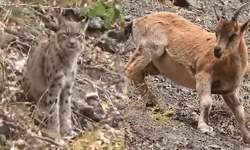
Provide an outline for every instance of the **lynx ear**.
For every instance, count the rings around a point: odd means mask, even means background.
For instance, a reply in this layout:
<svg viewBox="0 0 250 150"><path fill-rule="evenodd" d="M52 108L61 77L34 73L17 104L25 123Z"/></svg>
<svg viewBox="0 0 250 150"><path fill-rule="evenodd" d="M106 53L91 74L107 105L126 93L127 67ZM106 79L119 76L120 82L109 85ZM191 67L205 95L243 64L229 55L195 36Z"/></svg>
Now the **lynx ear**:
<svg viewBox="0 0 250 150"><path fill-rule="evenodd" d="M80 23L84 31L84 33L87 29L89 24L90 18L85 18L87 19L82 20Z"/></svg>
<svg viewBox="0 0 250 150"><path fill-rule="evenodd" d="M62 15L61 13L58 17L58 21L59 27L61 27L67 24L67 21Z"/></svg>

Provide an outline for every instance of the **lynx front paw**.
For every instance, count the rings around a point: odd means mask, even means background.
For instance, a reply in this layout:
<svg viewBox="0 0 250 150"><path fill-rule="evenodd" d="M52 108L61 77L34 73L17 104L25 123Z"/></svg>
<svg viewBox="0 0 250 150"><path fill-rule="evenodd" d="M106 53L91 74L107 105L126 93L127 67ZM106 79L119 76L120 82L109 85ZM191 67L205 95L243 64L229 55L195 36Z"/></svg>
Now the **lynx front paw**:
<svg viewBox="0 0 250 150"><path fill-rule="evenodd" d="M73 125L69 124L66 126L67 125L61 126L60 132L62 136L70 136L74 135L73 128L72 130L72 126Z"/></svg>

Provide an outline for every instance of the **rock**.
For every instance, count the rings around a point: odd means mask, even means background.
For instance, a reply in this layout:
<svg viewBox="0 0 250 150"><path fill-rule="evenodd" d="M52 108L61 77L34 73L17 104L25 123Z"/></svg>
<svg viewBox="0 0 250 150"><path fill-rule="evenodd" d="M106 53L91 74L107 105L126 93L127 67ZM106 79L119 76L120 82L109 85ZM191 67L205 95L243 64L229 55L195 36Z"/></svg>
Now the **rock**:
<svg viewBox="0 0 250 150"><path fill-rule="evenodd" d="M103 27L104 23L104 22L100 17L96 17L96 18L90 20L89 24L89 28L96 29L101 29Z"/></svg>
<svg viewBox="0 0 250 150"><path fill-rule="evenodd" d="M95 17L97 18L94 18L89 21L89 25L87 30L86 33L86 38L91 37L99 38L104 34L102 33L106 30L104 26L104 21L99 17Z"/></svg>
<svg viewBox="0 0 250 150"><path fill-rule="evenodd" d="M159 103L155 100L151 99L146 103L146 107L152 107L152 108L158 105L159 107Z"/></svg>
<svg viewBox="0 0 250 150"><path fill-rule="evenodd" d="M115 107L119 110L121 110L125 109L126 105L125 107L125 103L121 102L114 102Z"/></svg>
<svg viewBox="0 0 250 150"><path fill-rule="evenodd" d="M17 147L13 146L9 149L12 150L19 150Z"/></svg>
<svg viewBox="0 0 250 150"><path fill-rule="evenodd" d="M122 114L118 111L114 111L113 114L113 116L111 118L110 123L109 123L111 127L121 127L123 124L123 118Z"/></svg>
<svg viewBox="0 0 250 150"><path fill-rule="evenodd" d="M49 144L45 141L37 138L32 138L32 139L28 141L29 147L30 150L34 150L43 149L43 150L50 149L45 147Z"/></svg>
<svg viewBox="0 0 250 150"><path fill-rule="evenodd" d="M223 149L218 145L215 144L207 146L209 147L209 148L218 150L219 149Z"/></svg>
<svg viewBox="0 0 250 150"><path fill-rule="evenodd" d="M100 47L103 51L106 51L111 53L115 53L119 51L120 49L116 40L108 37L103 37L95 46L96 46Z"/></svg>
<svg viewBox="0 0 250 150"><path fill-rule="evenodd" d="M93 29L87 29L86 34L87 39L89 37L93 37L98 38L104 34L101 32L101 31Z"/></svg>
<svg viewBox="0 0 250 150"><path fill-rule="evenodd" d="M192 112L192 118L196 121L200 120L199 119L199 116L196 112Z"/></svg>
<svg viewBox="0 0 250 150"><path fill-rule="evenodd" d="M191 91L190 90L186 88L182 88L181 91L186 94L189 95L191 94Z"/></svg>
<svg viewBox="0 0 250 150"><path fill-rule="evenodd" d="M92 120L97 121L95 122L99 122L101 118L100 116L95 113L93 109L89 107L90 108L86 108L82 109L78 112L81 112L79 113L91 119Z"/></svg>
<svg viewBox="0 0 250 150"><path fill-rule="evenodd" d="M6 124L4 120L0 119L0 134L5 135L7 137L11 136L10 135L10 127Z"/></svg>
<svg viewBox="0 0 250 150"><path fill-rule="evenodd" d="M22 150L27 149L28 145L29 144L25 141L21 139L20 139L15 142L15 146L20 150Z"/></svg>
<svg viewBox="0 0 250 150"><path fill-rule="evenodd" d="M4 80L2 73L0 73L0 95L2 95L6 89L5 85L3 84L5 83Z"/></svg>
<svg viewBox="0 0 250 150"><path fill-rule="evenodd" d="M7 33L2 30L1 32L0 30L0 47L2 48L7 47L10 43L16 39L16 37L14 35Z"/></svg>
<svg viewBox="0 0 250 150"><path fill-rule="evenodd" d="M191 1L192 3L192 0L175 0L174 3L174 5L182 7L187 7L191 5L190 2Z"/></svg>
<svg viewBox="0 0 250 150"><path fill-rule="evenodd" d="M107 36L111 38L116 39L118 43L124 42L125 37L124 30L117 30L119 31L115 30L111 30L107 32Z"/></svg>
<svg viewBox="0 0 250 150"><path fill-rule="evenodd" d="M0 134L0 145L4 146L5 145L7 144L6 136L2 134Z"/></svg>
<svg viewBox="0 0 250 150"><path fill-rule="evenodd" d="M168 143L166 140L171 141L169 142L173 142L177 140L177 137L171 133L170 133L168 134L167 134L163 137L166 137L164 139L165 141L164 144Z"/></svg>
<svg viewBox="0 0 250 150"><path fill-rule="evenodd" d="M189 142L188 142L186 138L182 138L178 139L175 143L175 144L184 146L185 148L187 146Z"/></svg>
<svg viewBox="0 0 250 150"><path fill-rule="evenodd" d="M130 15L125 15L125 22L132 21L132 16Z"/></svg>

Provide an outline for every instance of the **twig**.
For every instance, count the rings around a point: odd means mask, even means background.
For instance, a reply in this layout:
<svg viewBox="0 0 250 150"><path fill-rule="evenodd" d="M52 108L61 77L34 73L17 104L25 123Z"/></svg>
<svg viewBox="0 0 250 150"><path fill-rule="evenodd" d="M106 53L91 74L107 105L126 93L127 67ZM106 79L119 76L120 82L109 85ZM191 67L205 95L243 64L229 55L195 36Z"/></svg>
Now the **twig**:
<svg viewBox="0 0 250 150"><path fill-rule="evenodd" d="M82 78L86 81L87 81L87 83L91 83L89 84L95 85L95 87L104 92L106 96L106 97L108 100L108 102L109 100L111 104L113 108L113 109L117 109L116 108L113 103L112 100L111 101L109 94L110 96L110 92L98 86L96 82L93 81L86 78ZM86 82L82 81L80 78L76 77L77 82L80 83L81 82L82 83L86 83ZM103 109L103 106L102 107Z"/></svg>
<svg viewBox="0 0 250 150"><path fill-rule="evenodd" d="M5 122L9 127L20 130L26 132L27 131L26 128L20 125L13 123L14 122L5 121Z"/></svg>
<svg viewBox="0 0 250 150"><path fill-rule="evenodd" d="M109 93L112 93L110 92L106 90L105 90L99 86L98 86L96 82L86 78L82 78L87 82L85 82L78 77L76 77L76 81L80 84L91 84L92 86L95 85L93 86L104 92L105 94L105 91ZM121 98L122 100L122 97L114 93L113 94L114 96L118 98Z"/></svg>
<svg viewBox="0 0 250 150"><path fill-rule="evenodd" d="M10 13L11 13L11 10L7 10L7 13L5 15L3 21L5 25L7 22L8 22Z"/></svg>
<svg viewBox="0 0 250 150"><path fill-rule="evenodd" d="M33 105L33 103L29 102L15 102L13 103L9 103L12 105L21 105L19 104L26 105Z"/></svg>
<svg viewBox="0 0 250 150"><path fill-rule="evenodd" d="M55 140L48 137L43 137L33 133L34 134L29 134L32 136L45 141L53 144L60 147L63 147L63 145L55 141Z"/></svg>
<svg viewBox="0 0 250 150"><path fill-rule="evenodd" d="M4 28L4 32L6 32L13 35L18 36L18 37L27 41L32 42L36 40L34 39L28 38L13 30L6 28Z"/></svg>
<svg viewBox="0 0 250 150"><path fill-rule="evenodd" d="M56 7L50 6L44 6L36 5L26 4L22 4L8 3L0 3L0 6L16 6L16 5L20 6L24 6L35 7L36 8L37 7L41 7L51 9L58 9L61 7L57 6Z"/></svg>
<svg viewBox="0 0 250 150"><path fill-rule="evenodd" d="M94 66L86 65L82 65L84 68L89 69L96 69L108 72L108 73L118 75L124 78L124 75L121 74L114 71L112 71L108 69L104 68L101 66Z"/></svg>
<svg viewBox="0 0 250 150"><path fill-rule="evenodd" d="M48 142L53 144L57 146L63 147L63 145L55 141L56 140L48 137L42 137L32 132L30 132L24 127L20 125L13 123L14 122L5 121L5 122L9 127L20 130L25 132L33 137L35 137ZM46 135L45 133L44 135Z"/></svg>
<svg viewBox="0 0 250 150"><path fill-rule="evenodd" d="M79 115L80 115L86 119L92 122L98 123L99 122L95 121L88 117L74 110L73 111L73 112Z"/></svg>

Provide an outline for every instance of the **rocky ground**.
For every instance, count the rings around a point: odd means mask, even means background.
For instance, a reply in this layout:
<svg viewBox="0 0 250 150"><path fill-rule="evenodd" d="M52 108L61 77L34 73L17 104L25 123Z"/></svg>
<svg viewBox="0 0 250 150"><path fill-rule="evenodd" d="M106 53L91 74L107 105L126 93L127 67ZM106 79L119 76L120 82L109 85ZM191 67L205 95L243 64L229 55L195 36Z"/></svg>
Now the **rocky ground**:
<svg viewBox="0 0 250 150"><path fill-rule="evenodd" d="M0 61L1 65L0 78L0 93L1 97L0 102L0 149L24 150L43 149L72 149L76 150L97 149L123 149L124 145L123 116L120 111L124 109L124 105L121 101L123 97L124 76L123 75L124 61L123 32L123 19L124 15L119 15L123 9L123 0L111 1L104 7L100 5L96 6L90 1L81 0L73 2L69 0L63 1L11 1L5 0L0 2ZM26 99L25 94L21 88L22 80L21 71L30 49L42 39L47 38L54 35L57 27L57 16L61 11L66 18L75 21L79 21L85 17L79 14L86 13L86 9L93 11L86 16L92 17L86 35L87 44L80 57L78 63L78 72L73 97L73 114L72 118L77 135L73 137L60 139L55 139L48 137L41 129L45 126L38 113L37 108L35 103ZM106 13L111 21L107 23L104 16L99 17L98 14ZM106 8L112 8L107 12ZM93 5L97 8L92 10Z"/></svg>
<svg viewBox="0 0 250 150"><path fill-rule="evenodd" d="M178 85L161 76L151 77L146 78L150 87L157 97L160 105L160 109L156 108L150 108L144 106L147 99L142 97L135 92L136 91L135 87L130 85L126 97L127 106L125 110L125 148L129 150L138 149L160 149L172 150L188 149L197 150L228 149L233 150L244 149L248 149L250 146L243 143L239 130L238 124L230 111L220 96L213 95L214 102L210 117L210 124L213 128L216 134L214 135L203 134L197 129L199 113L199 102L197 98L197 94L195 90L191 90ZM125 21L129 22L137 18L154 12L163 11L168 11L177 13L197 25L209 31L214 32L215 30L216 22L212 6L214 5L218 12L225 11L227 17L231 17L233 13L238 8L246 1L234 0L204 0L189 1L193 4L188 8L184 8L177 6L172 7L169 3L161 4L165 1L160 1L161 3L152 0L143 0L139 1L135 0L127 0L125 3ZM250 77L248 76L242 83L240 94L245 107L246 115L249 128L250 114L250 105L249 101L250 83ZM131 38L125 43L125 51L126 53L125 64L135 49L135 46ZM239 18L240 21L247 21L250 17L249 6L246 11L242 12ZM248 49L250 48L250 34L247 30L245 38L247 43Z"/></svg>

